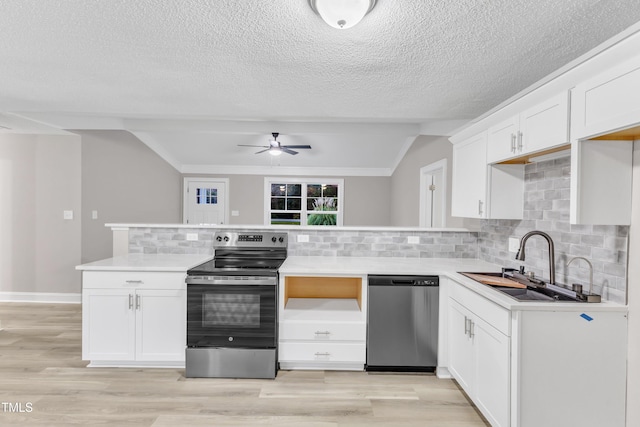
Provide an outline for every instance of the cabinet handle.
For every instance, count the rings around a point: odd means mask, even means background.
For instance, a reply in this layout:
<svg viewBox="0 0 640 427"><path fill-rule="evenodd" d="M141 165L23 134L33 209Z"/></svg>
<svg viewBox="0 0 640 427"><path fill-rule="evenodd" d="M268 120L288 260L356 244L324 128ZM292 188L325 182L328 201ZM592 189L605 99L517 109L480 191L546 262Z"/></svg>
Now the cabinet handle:
<svg viewBox="0 0 640 427"><path fill-rule="evenodd" d="M128 295L129 299L128 298L129 305L129 309L132 309L133 307L133 295L131 294Z"/></svg>
<svg viewBox="0 0 640 427"><path fill-rule="evenodd" d="M126 280L125 283L130 284L142 284L145 283L141 280Z"/></svg>
<svg viewBox="0 0 640 427"><path fill-rule="evenodd" d="M139 309L140 309L140 304L141 300L140 299L140 295L136 295L136 310Z"/></svg>
<svg viewBox="0 0 640 427"><path fill-rule="evenodd" d="M329 357L330 355L330 353L328 352L316 352L315 355L317 357Z"/></svg>
<svg viewBox="0 0 640 427"><path fill-rule="evenodd" d="M469 333L469 319L465 316L464 320L465 330L465 335L468 335Z"/></svg>
<svg viewBox="0 0 640 427"><path fill-rule="evenodd" d="M470 320L469 323L470 324L469 329L469 338L473 338L475 335L475 331L474 333L475 328L475 324L474 322Z"/></svg>
<svg viewBox="0 0 640 427"><path fill-rule="evenodd" d="M478 200L478 215L481 216L483 215L483 202L482 200Z"/></svg>
<svg viewBox="0 0 640 427"><path fill-rule="evenodd" d="M514 153L516 152L516 136L513 132L511 135L511 152Z"/></svg>
<svg viewBox="0 0 640 427"><path fill-rule="evenodd" d="M327 336L331 334L331 332L329 331L317 331L316 330L315 335L323 335Z"/></svg>
<svg viewBox="0 0 640 427"><path fill-rule="evenodd" d="M518 151L520 151L521 152L523 148L523 133L520 131L518 131L518 145L517 143Z"/></svg>

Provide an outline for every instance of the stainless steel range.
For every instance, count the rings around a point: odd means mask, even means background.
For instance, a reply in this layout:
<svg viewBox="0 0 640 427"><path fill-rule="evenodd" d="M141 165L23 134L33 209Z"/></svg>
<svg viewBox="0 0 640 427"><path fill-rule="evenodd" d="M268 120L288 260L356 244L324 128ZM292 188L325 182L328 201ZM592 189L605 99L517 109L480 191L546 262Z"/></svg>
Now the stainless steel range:
<svg viewBox="0 0 640 427"><path fill-rule="evenodd" d="M221 231L214 234L214 258L187 271L187 328L186 377L263 378L275 378L277 369L277 299L278 269L287 257L287 233L261 232L229 232Z"/></svg>

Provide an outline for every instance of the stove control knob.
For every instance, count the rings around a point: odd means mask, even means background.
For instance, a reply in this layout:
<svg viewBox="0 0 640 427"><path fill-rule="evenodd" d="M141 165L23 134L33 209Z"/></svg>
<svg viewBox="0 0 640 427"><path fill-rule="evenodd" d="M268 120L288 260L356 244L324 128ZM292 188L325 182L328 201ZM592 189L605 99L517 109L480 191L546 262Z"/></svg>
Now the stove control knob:
<svg viewBox="0 0 640 427"><path fill-rule="evenodd" d="M220 242L222 240L221 236L217 236L216 239L216 241Z"/></svg>
<svg viewBox="0 0 640 427"><path fill-rule="evenodd" d="M224 236L224 241L227 242L229 241L229 237L228 236Z"/></svg>
<svg viewBox="0 0 640 427"><path fill-rule="evenodd" d="M273 238L271 239L274 244L277 240L278 239L274 236L275 237L271 237Z"/></svg>
<svg viewBox="0 0 640 427"><path fill-rule="evenodd" d="M278 241L281 243L285 242L284 241L284 238L283 237L279 237Z"/></svg>

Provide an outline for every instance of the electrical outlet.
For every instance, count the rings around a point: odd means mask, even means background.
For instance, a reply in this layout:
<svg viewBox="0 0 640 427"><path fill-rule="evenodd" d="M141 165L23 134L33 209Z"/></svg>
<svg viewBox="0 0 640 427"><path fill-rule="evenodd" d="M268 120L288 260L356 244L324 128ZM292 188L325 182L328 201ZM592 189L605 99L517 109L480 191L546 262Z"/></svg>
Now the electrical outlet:
<svg viewBox="0 0 640 427"><path fill-rule="evenodd" d="M197 241L198 239L198 234L196 233L187 233L186 236L186 240L189 241Z"/></svg>
<svg viewBox="0 0 640 427"><path fill-rule="evenodd" d="M419 244L419 236L408 236L408 244Z"/></svg>
<svg viewBox="0 0 640 427"><path fill-rule="evenodd" d="M92 219L96 220L97 218L98 220L98 212L97 210L93 210L92 213Z"/></svg>
<svg viewBox="0 0 640 427"><path fill-rule="evenodd" d="M520 243L519 244L519 239L514 237L509 237L508 241L509 251L510 252L516 253L518 251Z"/></svg>
<svg viewBox="0 0 640 427"><path fill-rule="evenodd" d="M240 215L239 211L237 210L232 210L231 212L231 216L232 216L236 217Z"/></svg>
<svg viewBox="0 0 640 427"><path fill-rule="evenodd" d="M309 242L309 235L298 235L297 238L297 242L301 243L308 242Z"/></svg>

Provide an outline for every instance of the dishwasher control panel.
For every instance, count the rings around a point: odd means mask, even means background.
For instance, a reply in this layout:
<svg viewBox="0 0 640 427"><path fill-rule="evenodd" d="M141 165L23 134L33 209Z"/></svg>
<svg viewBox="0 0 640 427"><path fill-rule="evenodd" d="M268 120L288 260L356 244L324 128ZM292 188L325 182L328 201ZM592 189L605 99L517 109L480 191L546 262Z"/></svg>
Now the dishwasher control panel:
<svg viewBox="0 0 640 427"><path fill-rule="evenodd" d="M439 276L423 276L401 275L372 275L368 276L368 286L439 286Z"/></svg>

